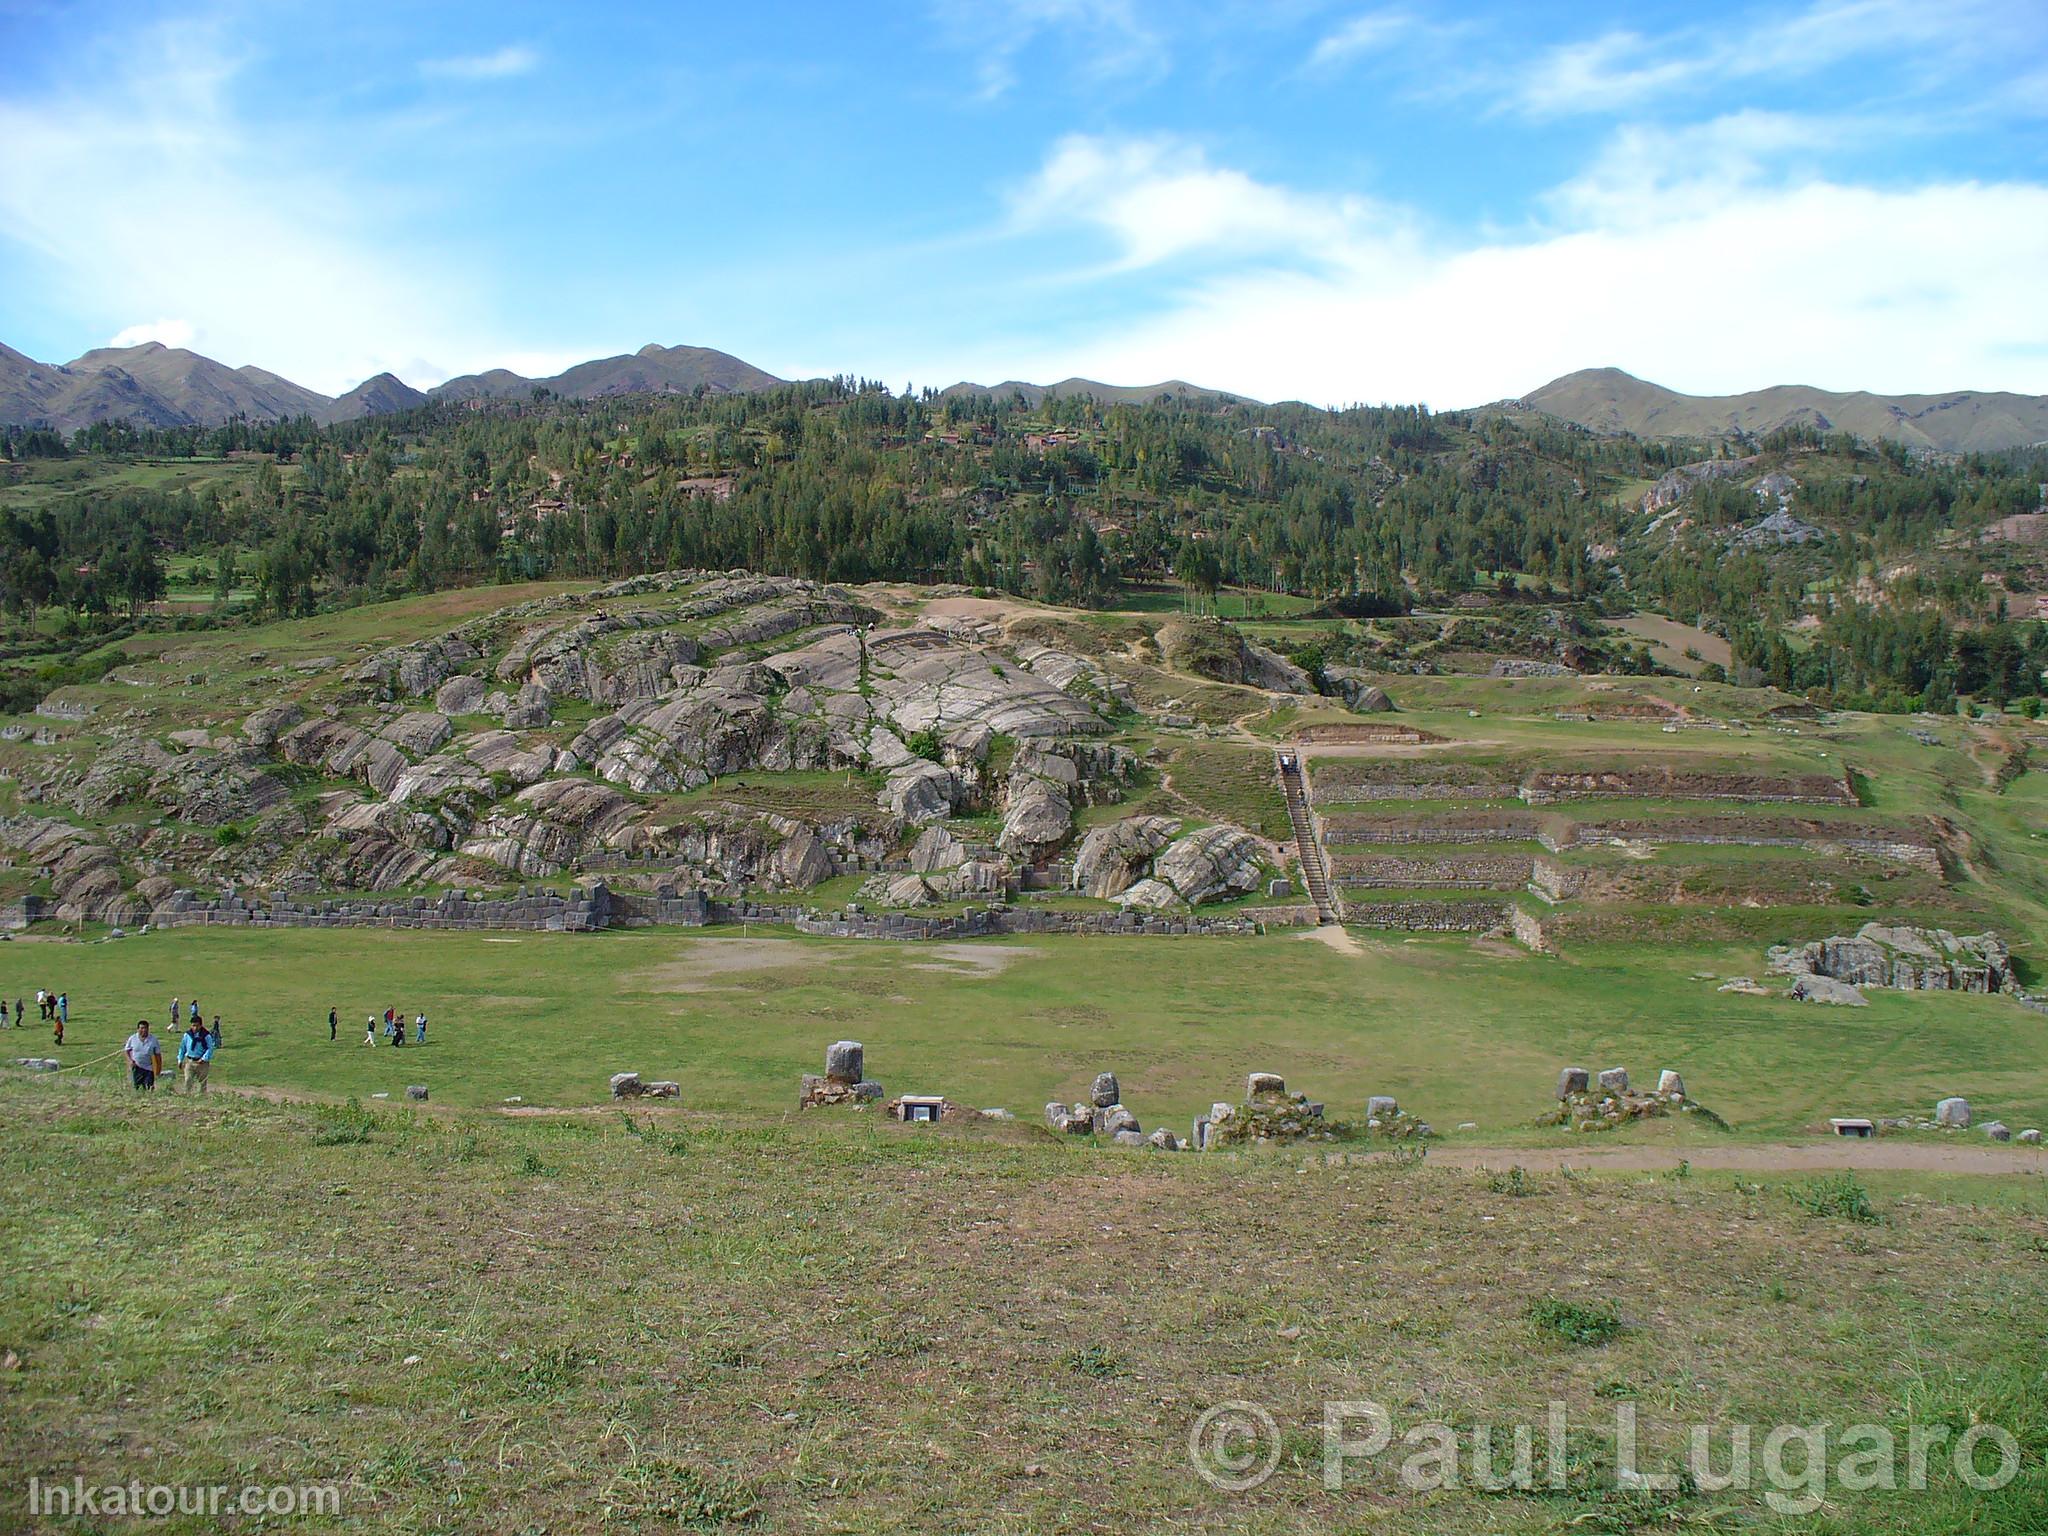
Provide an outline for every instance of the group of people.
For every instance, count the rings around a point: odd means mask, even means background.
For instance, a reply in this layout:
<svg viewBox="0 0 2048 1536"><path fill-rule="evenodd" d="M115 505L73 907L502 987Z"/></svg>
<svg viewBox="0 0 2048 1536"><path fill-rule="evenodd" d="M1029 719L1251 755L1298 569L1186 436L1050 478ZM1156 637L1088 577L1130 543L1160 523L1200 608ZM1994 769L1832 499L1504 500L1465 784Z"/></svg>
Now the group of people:
<svg viewBox="0 0 2048 1536"><path fill-rule="evenodd" d="M217 1014L208 1027L196 999L190 1005L186 1028L178 1037L176 1061L184 1093L206 1093L211 1063L221 1043L220 1022ZM142 1018L124 1045L124 1054L130 1067L135 1091L151 1091L164 1071L162 1041L153 1034L150 1022ZM180 1016L179 999L172 999L171 1020L174 1028Z"/></svg>
<svg viewBox="0 0 2048 1536"><path fill-rule="evenodd" d="M407 1020L396 1008L387 1007L381 1018L381 1032L395 1049L406 1045ZM380 1019L374 1014L366 1017L366 1031L363 1045L375 1048L380 1030ZM424 1012L419 1012L412 1022L414 1034L412 1043L416 1046L424 1044L428 1020ZM330 1042L338 1039L338 1010L330 1008L329 1018Z"/></svg>
<svg viewBox="0 0 2048 1536"><path fill-rule="evenodd" d="M41 1020L52 1023L55 1043L60 1046L64 1043L65 1028L68 1023L68 994L38 988L36 1000ZM26 1003L17 997L11 1018L6 1000L0 998L0 1026L25 1027L27 1022Z"/></svg>

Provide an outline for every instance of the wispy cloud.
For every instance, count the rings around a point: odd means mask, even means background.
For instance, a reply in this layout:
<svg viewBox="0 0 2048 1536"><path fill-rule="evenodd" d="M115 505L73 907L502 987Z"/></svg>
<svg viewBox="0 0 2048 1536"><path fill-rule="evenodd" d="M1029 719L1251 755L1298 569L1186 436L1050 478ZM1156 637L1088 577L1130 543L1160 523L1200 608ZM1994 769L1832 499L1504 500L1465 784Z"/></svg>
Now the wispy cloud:
<svg viewBox="0 0 2048 1536"><path fill-rule="evenodd" d="M1168 41L1143 16L1134 0L936 0L932 12L946 43L972 60L976 100L989 104L1007 96L1018 83L1024 55L1043 45L1058 50L1062 67L1078 80L1090 82L1159 77L1171 67Z"/></svg>
<svg viewBox="0 0 2048 1536"><path fill-rule="evenodd" d="M1418 22L1410 13L1391 10L1374 10L1352 17L1321 37L1308 55L1307 66L1312 70L1332 69L1366 55L1381 52L1415 31Z"/></svg>
<svg viewBox="0 0 2048 1536"><path fill-rule="evenodd" d="M1806 7L1743 25L1690 25L1655 35L1622 28L1558 44L1472 78L1474 88L1500 91L1511 105L1534 117L1621 113L1675 96L1724 89L1732 83L1808 79L1856 60L1885 54L1929 82L1944 78L1961 59L2048 44L2048 23L2038 5L2024 0L1955 0L1931 7L1916 0L1815 0Z"/></svg>
<svg viewBox="0 0 2048 1536"><path fill-rule="evenodd" d="M513 43L487 53L423 61L419 66L422 74L429 77L468 81L490 81L517 77L532 73L540 63L539 51L529 46Z"/></svg>
<svg viewBox="0 0 2048 1536"><path fill-rule="evenodd" d="M10 148L8 175L0 176L0 231L39 260L44 301L128 346L152 339L196 348L231 364L255 363L330 393L378 372L391 370L415 383L434 382L431 358L459 366L487 366L494 339L475 318L476 289L418 240L380 226L373 211L397 204L391 189L352 180L308 154L274 124L249 122L239 113L237 89L250 62L225 30L208 24L166 22L134 36L47 95L0 98L0 141ZM138 314L180 317L123 324Z"/></svg>

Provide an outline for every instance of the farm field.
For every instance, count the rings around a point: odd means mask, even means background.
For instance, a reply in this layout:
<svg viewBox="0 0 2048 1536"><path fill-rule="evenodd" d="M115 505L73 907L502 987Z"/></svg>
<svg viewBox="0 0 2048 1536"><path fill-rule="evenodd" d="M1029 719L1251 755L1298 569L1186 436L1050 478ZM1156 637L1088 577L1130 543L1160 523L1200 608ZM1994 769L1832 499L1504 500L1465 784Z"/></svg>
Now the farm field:
<svg viewBox="0 0 2048 1536"><path fill-rule="evenodd" d="M1081 1097L1096 1071L1115 1070L1140 1121L1179 1132L1214 1100L1239 1096L1247 1071L1275 1070L1343 1118L1360 1118L1367 1094L1392 1093L1452 1141L1547 1145L1570 1136L1533 1127L1562 1065L1674 1068L1732 1130L1686 1125L1686 1137L1797 1138L1832 1115L1923 1113L1949 1093L2018 1128L2048 1122L2048 1020L2001 996L1873 993L1868 1009L1839 1010L1716 991L1717 978L1763 974L1763 936L1712 945L1579 944L1565 958L1534 956L1498 942L1352 933L1340 947L1299 932L1215 939L1055 937L918 945L825 940L768 929L697 934L668 930L506 935L358 930L168 930L109 943L0 945L0 991L66 990L73 1005L63 1060L75 1064L117 1048L138 1016L160 1022L173 994L221 1014L226 1040L216 1072L222 1083L338 1098L429 1085L436 1103L577 1106L599 1103L615 1070L681 1081L690 1106L768 1116L794 1106L797 1080L837 1037L865 1041L870 1072L894 1092L935 1092L976 1107L1001 1105L1032 1121L1046 1101ZM364 1018L389 1006L430 1015L426 1049L362 1048ZM327 1042L327 1009L340 1012L340 1040Z"/></svg>

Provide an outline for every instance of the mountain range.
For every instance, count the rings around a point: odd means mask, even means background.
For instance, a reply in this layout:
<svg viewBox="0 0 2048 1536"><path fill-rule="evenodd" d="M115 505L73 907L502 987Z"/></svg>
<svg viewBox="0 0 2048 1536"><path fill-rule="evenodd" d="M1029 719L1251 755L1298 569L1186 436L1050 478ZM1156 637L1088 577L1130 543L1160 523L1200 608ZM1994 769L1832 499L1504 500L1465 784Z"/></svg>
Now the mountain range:
<svg viewBox="0 0 2048 1536"><path fill-rule="evenodd" d="M570 399L640 393L738 392L770 387L785 381L730 354L704 347L648 345L637 352L580 363L552 377L531 378L502 369L455 377L423 393L386 372L332 398L253 366L233 368L192 352L151 342L132 347L95 349L64 365L41 363L0 343L0 425L49 425L69 432L106 418L157 427L211 425L239 416L262 421L305 415L326 424L410 409L433 400L518 399L542 390ZM1994 450L2048 442L2048 397L1974 391L1921 395L1881 395L1786 385L1729 396L1689 396L1637 378L1617 368L1596 368L1562 376L1513 404L1608 433L1626 432L1641 437L1716 437L1801 424L1936 451ZM1240 398L1175 379L1148 386L1120 386L1072 377L1047 386L1012 380L992 386L958 382L943 395L1022 393L1034 405L1047 398L1085 394L1107 401L1143 403L1165 396L1194 399Z"/></svg>
<svg viewBox="0 0 2048 1536"><path fill-rule="evenodd" d="M2048 397L1976 391L1905 395L1832 392L1805 386L1779 386L1731 396L1684 395L1610 367L1584 370L1558 378L1525 398L1523 404L1603 433L1629 433L1639 437L1720 437L1738 432L1762 435L1786 425L1806 425L1825 431L1845 431L1863 438L1897 440L1912 448L1948 452L1991 451L2048 442Z"/></svg>

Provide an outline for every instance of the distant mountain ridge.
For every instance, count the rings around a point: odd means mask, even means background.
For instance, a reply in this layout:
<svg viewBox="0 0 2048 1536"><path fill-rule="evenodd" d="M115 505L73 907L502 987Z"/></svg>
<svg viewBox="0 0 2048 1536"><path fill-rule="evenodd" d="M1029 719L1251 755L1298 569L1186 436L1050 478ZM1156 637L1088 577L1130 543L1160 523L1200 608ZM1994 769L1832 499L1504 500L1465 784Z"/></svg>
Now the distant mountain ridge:
<svg viewBox="0 0 2048 1536"><path fill-rule="evenodd" d="M1807 425L1826 431L1846 431L1862 438L1895 440L1917 449L1947 452L1991 451L2048 442L2048 397L1964 390L1938 394L1880 395L1863 392L1832 392L1805 386L1780 386L1728 396L1691 396L1659 386L1612 367L1577 371L1553 381L1524 398L1525 405L1596 431L1648 437L1718 437L1740 432L1760 436L1787 425Z"/></svg>
<svg viewBox="0 0 2048 1536"><path fill-rule="evenodd" d="M240 416L262 422L306 415L324 425L415 408L433 399L525 398L537 387L569 399L643 392L693 393L700 385L715 393L763 389L785 381L736 357L708 348L651 344L633 354L584 362L550 378L532 379L502 369L450 379L429 392L418 391L390 373L377 374L336 399L255 367L232 368L193 352L152 342L133 347L93 349L68 364L44 364L0 343L0 425L46 425L69 432L102 420L124 420L148 427L212 426Z"/></svg>
<svg viewBox="0 0 2048 1536"><path fill-rule="evenodd" d="M428 392L435 399L511 398L529 395L536 386L564 398L580 399L630 393L694 393L700 384L713 393L743 392L773 387L787 381L729 354L711 348L649 344L635 353L584 362L550 378L529 378L501 369L449 379Z"/></svg>

